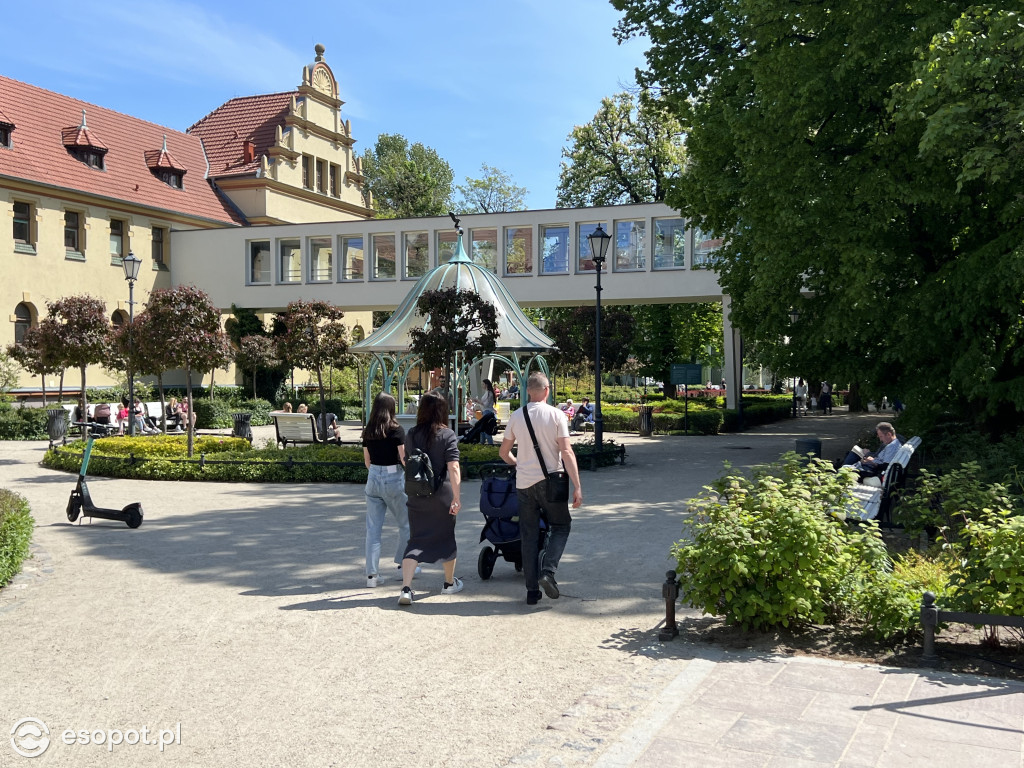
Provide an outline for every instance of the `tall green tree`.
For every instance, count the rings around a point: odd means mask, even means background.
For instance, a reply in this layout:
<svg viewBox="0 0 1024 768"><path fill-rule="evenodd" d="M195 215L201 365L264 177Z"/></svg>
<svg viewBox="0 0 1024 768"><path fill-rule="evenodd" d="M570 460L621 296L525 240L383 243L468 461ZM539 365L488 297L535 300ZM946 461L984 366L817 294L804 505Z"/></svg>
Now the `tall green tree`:
<svg viewBox="0 0 1024 768"><path fill-rule="evenodd" d="M602 100L601 107L591 122L574 128L568 138L570 145L563 149L556 207L579 207L664 201L673 180L680 174L684 157L681 126L668 103L643 89L637 94L623 92Z"/></svg>
<svg viewBox="0 0 1024 768"><path fill-rule="evenodd" d="M707 359L707 348L711 347L714 357L720 355L723 330L721 305L717 303L638 304L634 308L635 329L632 350L639 366L639 374L665 382L667 395L674 396L676 388L669 386L672 363L700 363Z"/></svg>
<svg viewBox="0 0 1024 768"><path fill-rule="evenodd" d="M488 213L525 210L525 198L528 193L527 189L516 185L511 175L497 168L483 163L481 167L482 178L466 177L465 184L455 186L461 196L455 203L455 209L461 214Z"/></svg>
<svg viewBox="0 0 1024 768"><path fill-rule="evenodd" d="M291 365L315 372L318 386L321 417L325 417L326 411L324 380L324 370L330 366L343 367L348 361L349 336L347 327L342 323L345 314L339 307L324 301L299 301L290 302L283 316L287 331L278 340L278 354Z"/></svg>
<svg viewBox="0 0 1024 768"><path fill-rule="evenodd" d="M435 150L418 142L411 144L400 134L380 134L374 146L366 150L361 158L363 173L366 178L365 189L372 194L372 204L379 218L400 218L442 215L450 208L454 176L450 166Z"/></svg>
<svg viewBox="0 0 1024 768"><path fill-rule="evenodd" d="M611 0L625 14L618 35L648 34L652 42L640 83L659 86L688 134L686 171L666 199L703 230L728 238L716 262L721 283L733 300L732 319L754 343L789 336L790 373L812 369L835 381L863 382L867 394L898 393L911 407L958 412L985 427L1012 428L1024 419L1024 285L1020 145L1022 25L1017 9L949 0L860 0L782 5L754 0L701 0L685 4L653 0ZM791 328L790 310L799 310L798 323Z"/></svg>

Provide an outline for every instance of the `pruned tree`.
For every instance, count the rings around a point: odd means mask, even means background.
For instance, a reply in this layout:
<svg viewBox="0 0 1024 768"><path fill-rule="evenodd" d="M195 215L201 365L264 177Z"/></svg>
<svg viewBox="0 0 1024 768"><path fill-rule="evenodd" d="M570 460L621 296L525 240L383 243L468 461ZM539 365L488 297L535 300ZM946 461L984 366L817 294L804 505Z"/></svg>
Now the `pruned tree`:
<svg viewBox="0 0 1024 768"><path fill-rule="evenodd" d="M452 390L455 353L463 351L467 360L472 360L494 351L498 337L497 315L494 307L473 290L463 290L452 288L425 291L417 301L417 313L426 319L423 327L410 330L411 350L422 356L426 368L444 368L448 389L449 406L453 408L456 393Z"/></svg>
<svg viewBox="0 0 1024 768"><path fill-rule="evenodd" d="M253 378L253 397L257 398L257 375L260 370L277 367L280 363L274 341L268 335L249 335L241 338L238 347L234 353L234 360L239 369L251 371Z"/></svg>
<svg viewBox="0 0 1024 768"><path fill-rule="evenodd" d="M153 291L139 320L141 327L137 329L136 341L149 347L156 357L153 362L162 370L180 368L184 370L186 383L186 398L190 415L195 412L192 391L192 371L204 372L225 365L231 360L231 348L226 335L220 325L220 314L204 292L192 286L179 286L171 289ZM194 430L190 418L186 420L188 453L191 458L194 451Z"/></svg>
<svg viewBox="0 0 1024 768"><path fill-rule="evenodd" d="M466 177L465 184L455 186L461 197L455 204L455 209L461 213L489 213L524 210L527 189L516 185L512 176L502 170L483 163L481 167L482 177L478 179Z"/></svg>
<svg viewBox="0 0 1024 768"><path fill-rule="evenodd" d="M46 374L55 372L57 369L51 360L52 352L48 347L44 334L40 327L36 326L26 330L21 342L8 345L7 354L25 370L40 377L43 407L47 406Z"/></svg>
<svg viewBox="0 0 1024 768"><path fill-rule="evenodd" d="M105 303L100 299L87 295L78 295L47 302L48 314L42 332L48 343L54 343L54 361L63 367L80 369L81 375L81 392L79 402L83 419L87 411L86 374L88 366L104 363L111 354L110 343L111 326L107 318Z"/></svg>
<svg viewBox="0 0 1024 768"><path fill-rule="evenodd" d="M329 366L341 367L348 362L349 335L347 327L341 322L345 314L339 307L324 301L300 301L290 302L282 317L286 326L286 333L278 338L278 355L292 366L315 372L318 386L321 417L325 420L326 410L324 384L324 370Z"/></svg>

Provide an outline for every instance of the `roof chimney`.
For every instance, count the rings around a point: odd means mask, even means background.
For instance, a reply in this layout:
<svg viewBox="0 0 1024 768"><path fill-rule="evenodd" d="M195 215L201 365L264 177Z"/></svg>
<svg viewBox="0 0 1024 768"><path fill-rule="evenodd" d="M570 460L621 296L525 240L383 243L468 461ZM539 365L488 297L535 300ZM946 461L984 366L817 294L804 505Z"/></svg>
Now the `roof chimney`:
<svg viewBox="0 0 1024 768"><path fill-rule="evenodd" d="M253 141L246 139L243 144L243 158L245 163L249 163L255 161L255 146Z"/></svg>

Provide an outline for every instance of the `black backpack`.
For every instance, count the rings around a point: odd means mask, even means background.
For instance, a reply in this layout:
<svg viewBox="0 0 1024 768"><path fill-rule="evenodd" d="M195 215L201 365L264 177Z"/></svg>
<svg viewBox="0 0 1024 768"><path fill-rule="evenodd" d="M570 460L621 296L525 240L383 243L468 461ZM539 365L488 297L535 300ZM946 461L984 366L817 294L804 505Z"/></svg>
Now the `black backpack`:
<svg viewBox="0 0 1024 768"><path fill-rule="evenodd" d="M406 456L405 471L405 489L407 496L424 497L429 497L433 495L436 489L435 477L430 457L420 447L414 447L413 451Z"/></svg>

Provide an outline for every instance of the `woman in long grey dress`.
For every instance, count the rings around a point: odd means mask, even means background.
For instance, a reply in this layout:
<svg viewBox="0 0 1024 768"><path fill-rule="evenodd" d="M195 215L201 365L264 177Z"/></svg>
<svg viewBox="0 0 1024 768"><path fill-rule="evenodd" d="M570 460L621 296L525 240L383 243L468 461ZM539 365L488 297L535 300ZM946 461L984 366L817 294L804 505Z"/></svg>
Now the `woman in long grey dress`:
<svg viewBox="0 0 1024 768"><path fill-rule="evenodd" d="M447 401L439 394L430 391L420 399L416 426L408 431L405 441L405 454L407 459L417 450L422 450L429 456L435 480L435 490L432 495L423 497L410 495L408 501L410 536L402 564L403 584L399 599L399 605L411 605L413 601L412 582L418 564L442 561L444 572L443 594L454 594L463 590L463 581L454 575L457 553L455 534L455 520L461 507L460 496L461 479L457 435L447 427L448 411Z"/></svg>

